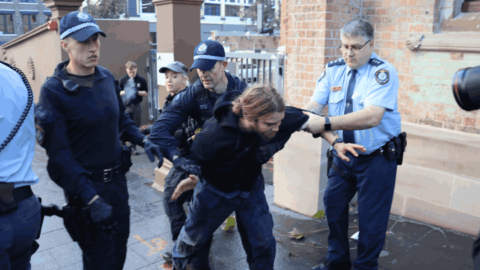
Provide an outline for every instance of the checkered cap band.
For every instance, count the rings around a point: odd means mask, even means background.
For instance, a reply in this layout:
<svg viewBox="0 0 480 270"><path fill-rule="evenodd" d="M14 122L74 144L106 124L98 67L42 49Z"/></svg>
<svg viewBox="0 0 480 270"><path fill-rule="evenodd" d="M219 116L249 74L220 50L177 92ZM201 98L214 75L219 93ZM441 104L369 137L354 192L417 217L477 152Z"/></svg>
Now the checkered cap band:
<svg viewBox="0 0 480 270"><path fill-rule="evenodd" d="M65 38L67 36L71 34L84 28L92 26L98 29L99 29L98 25L94 23L88 22L89 23L84 23L71 28L65 31L60 37L61 40Z"/></svg>
<svg viewBox="0 0 480 270"><path fill-rule="evenodd" d="M194 60L201 59L211 60L222 61L226 61L226 58L224 57L218 56L202 55L196 55L195 57L194 55Z"/></svg>

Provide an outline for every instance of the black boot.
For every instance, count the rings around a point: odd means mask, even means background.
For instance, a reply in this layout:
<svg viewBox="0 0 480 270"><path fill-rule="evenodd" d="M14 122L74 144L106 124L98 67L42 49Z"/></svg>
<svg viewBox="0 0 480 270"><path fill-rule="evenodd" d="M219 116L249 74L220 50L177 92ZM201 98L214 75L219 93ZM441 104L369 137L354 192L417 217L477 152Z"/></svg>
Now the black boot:
<svg viewBox="0 0 480 270"><path fill-rule="evenodd" d="M173 256L171 252L166 252L161 255L163 259L164 259L166 263L170 263L174 261L172 260Z"/></svg>

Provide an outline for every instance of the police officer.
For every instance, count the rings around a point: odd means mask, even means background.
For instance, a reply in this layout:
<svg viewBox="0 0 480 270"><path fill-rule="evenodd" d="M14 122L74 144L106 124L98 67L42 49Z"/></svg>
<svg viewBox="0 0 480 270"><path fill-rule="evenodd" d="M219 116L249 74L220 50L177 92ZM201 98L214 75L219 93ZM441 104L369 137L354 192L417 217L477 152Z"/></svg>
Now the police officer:
<svg viewBox="0 0 480 270"><path fill-rule="evenodd" d="M374 30L371 24L362 20L354 20L347 23L341 30L341 43L340 48L343 57L327 64L317 83L313 97L305 108L318 113L327 105L330 118L316 118L310 130L316 133L326 130L337 130L338 136L331 144L357 143L365 146L366 152L347 162L334 155L332 166L328 173L329 178L324 198L327 219L330 231L328 239L329 246L326 264L312 269L331 270L350 270L351 266L348 232L348 203L358 191L360 235L358 245L358 256L353 265L355 270L378 269L378 258L384 244L391 205L394 191L397 167L397 158L399 147L392 158L391 154L395 147L390 148L391 143L397 141L401 132L401 120L397 105L397 96L399 84L397 72L393 66L373 53L373 44Z"/></svg>
<svg viewBox="0 0 480 270"><path fill-rule="evenodd" d="M203 130L197 134L191 149L193 157L192 163L201 166L201 181L194 175L189 176L193 185L197 184L193 201L189 208L188 218L174 247L174 266L177 270L194 269L210 269L196 265L199 255L215 231L231 212L235 210L239 230L250 269L273 269L276 250L273 232L273 222L265 196L261 167L273 154L268 147L278 148L277 144L285 145L292 133L307 128L309 117L298 108L286 107L280 94L270 85L253 85L242 94L236 91L228 92L218 99L214 109L214 116L205 122ZM364 147L355 145L348 145L350 151L357 153L352 149ZM182 180L178 187L182 186L188 180ZM176 191L174 198L178 195Z"/></svg>
<svg viewBox="0 0 480 270"><path fill-rule="evenodd" d="M183 155L176 149L177 143L173 135L176 130L190 117L196 121L198 129L202 127L204 122L212 116L213 106L219 96L228 91L233 90L243 91L247 85L237 77L226 72L225 70L227 65L224 48L218 41L201 41L194 50L194 62L190 71L196 68L199 78L195 83L184 91L176 95L169 107L163 111L160 117L153 125L150 136L151 140L162 148L166 158L173 162L173 167L170 171L165 180L164 203L165 211L170 220L172 238L175 242L187 217L183 208L183 203L192 195L191 191L184 194L179 199L172 201L171 197L176 187L180 181L188 177L191 172L187 160L188 156ZM170 260L172 253L165 253L165 259Z"/></svg>
<svg viewBox="0 0 480 270"><path fill-rule="evenodd" d="M60 31L61 47L69 56L69 60L59 64L51 77L42 84L36 117L38 121L39 144L45 148L49 158L47 168L50 178L64 190L69 204L75 206L78 212L75 220L64 220L65 226L71 237L78 242L83 252L84 269L122 269L125 262L130 225L129 221L130 213L128 202L128 193L119 131L130 141L143 147L153 163L155 154L161 162L163 158L159 148L147 139L125 112L125 108L119 94L120 90L112 74L104 68L98 65L100 50L99 35L106 36L99 28L94 19L86 13L72 12L62 18L60 22Z"/></svg>
<svg viewBox="0 0 480 270"><path fill-rule="evenodd" d="M159 72L165 74L166 89L169 93L164 103L159 115L169 107L173 99L180 93L186 90L189 83L187 74L189 69L181 62L175 61L176 62L170 63L166 66L159 69ZM177 150L183 155L188 155L190 147L188 141L192 131L194 132L196 123L190 116L174 133L174 136L177 142ZM176 172L172 168L166 178L167 182L176 182L178 179L171 179L174 175L180 178L182 174ZM165 209L169 209L169 213L174 213L177 209L178 204L164 204ZM171 262L172 255L169 251L162 254L163 259L167 262ZM191 199L192 192L184 194L182 203L185 201L189 202ZM144 134L150 134L152 125L141 131ZM182 228L181 227L172 227L172 231ZM179 232L175 232L174 235L178 235Z"/></svg>
<svg viewBox="0 0 480 270"><path fill-rule="evenodd" d="M119 81L119 85L121 90L120 95L123 96L125 95L126 85L128 85L128 81L131 80L132 82L132 87L136 90L134 95L130 99L128 104L124 104L126 108L126 112L135 123L139 127L141 123L141 117L142 109L141 104L143 97L148 95L148 88L147 81L142 77L137 74L138 67L136 63L132 61L128 61L126 64L126 69L127 75L123 76ZM137 155L139 154L136 149L136 145L132 144L133 155Z"/></svg>
<svg viewBox="0 0 480 270"><path fill-rule="evenodd" d="M30 269L30 262L31 256L39 246L34 240L39 233L41 218L39 201L32 191L31 186L39 182L39 178L32 170L31 165L34 157L35 147L35 131L34 116L33 93L26 77L21 71L0 61L0 105L3 111L0 123L0 244L0 269L16 269L21 270Z"/></svg>
<svg viewBox="0 0 480 270"><path fill-rule="evenodd" d="M160 118L161 113L166 110L171 103L175 96L184 91L190 84L188 80L188 69L182 62L174 61L176 62L170 63L166 66L159 69L159 72L165 74L166 88L167 92L169 93L166 98L162 108L158 110L159 112L157 119ZM187 141L185 129L188 121L182 124L182 127L177 130L174 134L178 144L176 148L185 149ZM152 126L148 126L146 129L142 129L142 133L146 135L151 133ZM181 152L183 150L178 150Z"/></svg>

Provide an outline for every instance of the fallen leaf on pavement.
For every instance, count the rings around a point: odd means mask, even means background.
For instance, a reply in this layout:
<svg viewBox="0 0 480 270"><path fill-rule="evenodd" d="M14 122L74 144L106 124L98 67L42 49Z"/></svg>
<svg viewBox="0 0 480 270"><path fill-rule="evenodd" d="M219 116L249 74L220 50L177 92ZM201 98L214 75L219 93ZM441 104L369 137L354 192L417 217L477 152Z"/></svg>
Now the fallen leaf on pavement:
<svg viewBox="0 0 480 270"><path fill-rule="evenodd" d="M323 219L325 215L325 211L323 210L318 211L315 215L313 215L314 218L319 219Z"/></svg>
<svg viewBox="0 0 480 270"><path fill-rule="evenodd" d="M228 217L226 221L225 220L226 225L224 229L224 230L228 232L232 232L235 227L236 223L236 221L234 217Z"/></svg>
<svg viewBox="0 0 480 270"><path fill-rule="evenodd" d="M305 236L296 228L295 228L290 232L289 233L292 238L298 239L297 240L302 238Z"/></svg>

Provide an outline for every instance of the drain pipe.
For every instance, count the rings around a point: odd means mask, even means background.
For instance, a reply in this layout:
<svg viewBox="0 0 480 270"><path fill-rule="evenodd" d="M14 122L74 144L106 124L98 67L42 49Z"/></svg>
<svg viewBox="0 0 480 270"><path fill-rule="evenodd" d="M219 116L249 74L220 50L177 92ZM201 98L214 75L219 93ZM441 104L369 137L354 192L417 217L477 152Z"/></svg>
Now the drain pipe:
<svg viewBox="0 0 480 270"><path fill-rule="evenodd" d="M263 29L263 1L258 1L257 8L257 33L261 33L261 32Z"/></svg>

